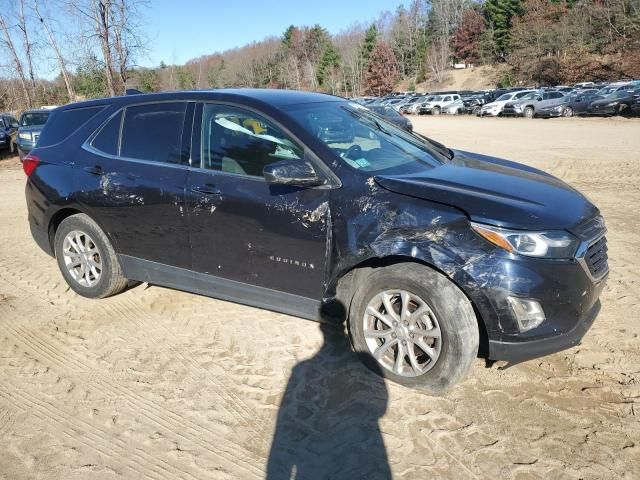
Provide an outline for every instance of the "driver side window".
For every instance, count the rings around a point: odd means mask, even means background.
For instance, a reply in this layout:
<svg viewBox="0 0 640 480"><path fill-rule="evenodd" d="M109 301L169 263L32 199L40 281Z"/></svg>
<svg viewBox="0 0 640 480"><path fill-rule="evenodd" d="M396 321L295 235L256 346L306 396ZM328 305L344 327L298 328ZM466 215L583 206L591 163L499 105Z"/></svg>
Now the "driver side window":
<svg viewBox="0 0 640 480"><path fill-rule="evenodd" d="M264 166L282 160L302 160L304 152L302 148L294 142L280 129L260 116L250 111L225 105L205 104L203 109L201 158L203 168L234 174L258 177L262 177Z"/></svg>

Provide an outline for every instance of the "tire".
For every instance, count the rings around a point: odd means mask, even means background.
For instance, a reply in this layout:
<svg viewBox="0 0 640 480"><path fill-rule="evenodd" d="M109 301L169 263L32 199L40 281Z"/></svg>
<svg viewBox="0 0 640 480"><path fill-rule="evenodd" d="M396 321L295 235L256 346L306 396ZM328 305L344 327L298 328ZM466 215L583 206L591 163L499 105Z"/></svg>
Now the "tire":
<svg viewBox="0 0 640 480"><path fill-rule="evenodd" d="M423 265L408 263L404 263L376 269L358 282L361 286L354 295L349 314L348 324L352 345L370 369L402 385L419 388L434 394L440 394L459 382L465 377L477 355L479 343L479 331L476 317L471 303L460 289L443 275ZM392 307L400 309L395 314L397 326L388 325L371 313L371 307L380 315L387 316L383 304L377 309L384 291ZM408 326L403 326L401 300L403 294L398 292L405 292L410 300L407 312L414 313L421 309L424 313L416 318L408 318ZM438 328L441 338L430 338L413 332L435 332ZM379 362L374 356L389 341L390 346L384 350ZM429 355L418 345L419 341L437 354ZM397 367L399 347L406 354L401 356L401 368ZM409 349L413 350L413 358L419 368L416 372L410 357ZM391 332L382 337L380 332ZM389 297L396 291L397 297Z"/></svg>
<svg viewBox="0 0 640 480"><path fill-rule="evenodd" d="M440 115L441 111L440 107L434 107L432 110L432 114L435 115Z"/></svg>
<svg viewBox="0 0 640 480"><path fill-rule="evenodd" d="M105 298L122 292L128 285L128 280L124 277L115 251L106 235L90 217L84 214L77 214L68 217L62 221L56 230L54 242L55 255L61 272L71 289L80 295L89 298ZM90 262L95 269L87 272ZM95 252L89 255L82 255L88 251ZM97 276L93 272L100 272Z"/></svg>
<svg viewBox="0 0 640 480"><path fill-rule="evenodd" d="M524 116L527 118L534 118L535 114L533 107L528 106L530 107L526 107L524 111Z"/></svg>
<svg viewBox="0 0 640 480"><path fill-rule="evenodd" d="M574 113L572 107L565 107L565 108L563 111L563 116L566 117L573 117Z"/></svg>

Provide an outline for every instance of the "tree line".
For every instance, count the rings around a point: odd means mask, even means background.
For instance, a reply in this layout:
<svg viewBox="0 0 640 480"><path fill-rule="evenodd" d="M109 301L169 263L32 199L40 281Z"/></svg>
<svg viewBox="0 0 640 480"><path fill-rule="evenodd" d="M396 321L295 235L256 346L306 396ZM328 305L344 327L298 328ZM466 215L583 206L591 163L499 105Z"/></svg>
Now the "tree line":
<svg viewBox="0 0 640 480"><path fill-rule="evenodd" d="M183 65L168 65L163 62L155 68L143 68L136 66L148 46L141 25L147 3L143 0L48 0L45 9L43 0L16 0L15 8L0 13L0 42L3 73L0 83L0 97L5 109L17 109L47 103L61 103L82 98L121 94L127 86L146 91L234 87L262 87L312 90L347 96L382 95L395 89L400 81L409 90L426 81L444 82L452 64L481 65L502 64L498 87L522 83L543 85L589 81L601 81L640 77L640 0L414 0L398 6L393 12L383 12L371 22L357 23L334 35L320 25L289 27L279 35L263 39L238 48L194 58ZM37 74L36 62L47 62L58 74L54 80L42 80Z"/></svg>

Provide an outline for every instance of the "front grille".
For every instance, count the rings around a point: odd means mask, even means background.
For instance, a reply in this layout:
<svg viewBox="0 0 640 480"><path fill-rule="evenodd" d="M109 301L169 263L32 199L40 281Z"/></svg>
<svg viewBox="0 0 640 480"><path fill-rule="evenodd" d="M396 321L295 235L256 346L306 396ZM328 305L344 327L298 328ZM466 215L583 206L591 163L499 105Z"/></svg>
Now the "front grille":
<svg viewBox="0 0 640 480"><path fill-rule="evenodd" d="M603 277L608 271L607 239L604 236L589 246L585 254L585 262L592 276L597 279Z"/></svg>
<svg viewBox="0 0 640 480"><path fill-rule="evenodd" d="M606 230L604 219L599 215L597 215L584 222L571 230L575 234L581 239L587 242L590 242L590 240L601 237L605 234Z"/></svg>

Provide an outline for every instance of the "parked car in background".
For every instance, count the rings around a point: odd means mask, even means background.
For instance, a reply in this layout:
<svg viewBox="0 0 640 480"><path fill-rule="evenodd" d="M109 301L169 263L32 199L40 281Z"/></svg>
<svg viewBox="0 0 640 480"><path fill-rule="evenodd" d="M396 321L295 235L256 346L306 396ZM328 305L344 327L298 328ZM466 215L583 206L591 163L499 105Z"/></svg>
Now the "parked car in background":
<svg viewBox="0 0 640 480"><path fill-rule="evenodd" d="M452 102L444 106L441 112L445 114L456 115L461 114L466 112L464 101L461 97L460 99L452 101Z"/></svg>
<svg viewBox="0 0 640 480"><path fill-rule="evenodd" d="M574 89L580 89L580 90L592 88L593 88L594 84L595 86L594 82L580 82L582 83L578 83L573 86Z"/></svg>
<svg viewBox="0 0 640 480"><path fill-rule="evenodd" d="M419 110L419 114L428 114L439 115L443 109L453 102L458 101L462 98L457 94L449 94L447 95L436 95L433 99L422 104Z"/></svg>
<svg viewBox="0 0 640 480"><path fill-rule="evenodd" d="M430 139L404 131L355 102L316 93L261 89L228 89L114 97L64 106L52 113L34 150L25 158L27 219L34 241L55 260L65 281L79 296L101 299L121 292L138 280L325 322L347 323L352 346L372 369L403 385L440 393L463 379L480 352L489 359L519 362L576 346L595 321L608 274L606 228L597 206L571 186L545 172L510 161L448 148ZM347 141L322 135L339 124L358 135Z"/></svg>
<svg viewBox="0 0 640 480"><path fill-rule="evenodd" d="M19 123L10 113L2 113L0 116L0 150L7 150L11 153L16 152L16 140Z"/></svg>
<svg viewBox="0 0 640 480"><path fill-rule="evenodd" d="M414 96L409 98L403 103L397 109L400 113L415 113L415 110L411 112L412 108L416 108L419 104L424 102L425 98L424 96Z"/></svg>
<svg viewBox="0 0 640 480"><path fill-rule="evenodd" d="M560 99L564 98L565 94L560 91L548 91L543 93L539 92L532 92L515 101L506 103L503 109L503 115L522 116L529 118L533 118L537 116L549 116L549 111L544 109L549 106L556 103Z"/></svg>
<svg viewBox="0 0 640 480"><path fill-rule="evenodd" d="M635 104L638 94L640 94L640 89L630 90L624 89L618 90L603 98L593 101L588 107L587 112L592 115L611 115L632 114L632 106Z"/></svg>
<svg viewBox="0 0 640 480"><path fill-rule="evenodd" d="M41 131L50 115L51 110L43 109L35 109L23 112L20 118L19 127L17 137L17 143L18 151L21 161L27 155L32 148L34 148L40 135Z"/></svg>
<svg viewBox="0 0 640 480"><path fill-rule="evenodd" d="M521 98L530 93L535 92L535 90L522 90L520 91L516 91L505 93L499 97L495 100L482 106L480 112L480 116L498 116L502 115L503 109L508 102L517 100Z"/></svg>
<svg viewBox="0 0 640 480"><path fill-rule="evenodd" d="M576 93L564 97L558 100L557 104L551 104L544 108L541 116L547 116L543 113L549 113L548 116L558 116L569 117L585 115L590 104L601 97L596 94L597 90L581 90Z"/></svg>
<svg viewBox="0 0 640 480"><path fill-rule="evenodd" d="M372 111L398 126L408 131L413 131L413 127L412 122L403 115L393 108L388 106L377 105L373 105L368 107Z"/></svg>
<svg viewBox="0 0 640 480"><path fill-rule="evenodd" d="M599 96L605 97L615 92L623 90L629 90L633 89L633 84L630 82L616 82L607 85L601 89L597 92Z"/></svg>

